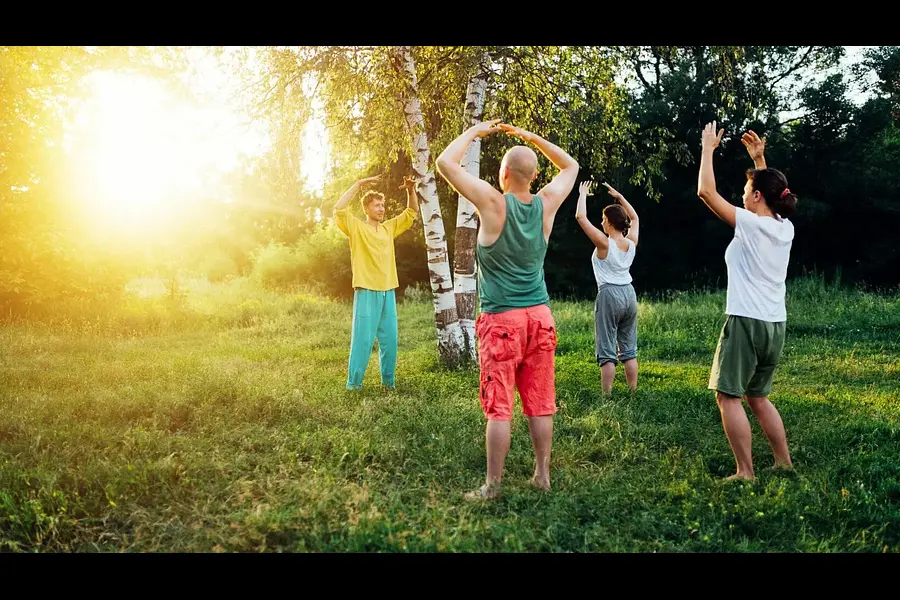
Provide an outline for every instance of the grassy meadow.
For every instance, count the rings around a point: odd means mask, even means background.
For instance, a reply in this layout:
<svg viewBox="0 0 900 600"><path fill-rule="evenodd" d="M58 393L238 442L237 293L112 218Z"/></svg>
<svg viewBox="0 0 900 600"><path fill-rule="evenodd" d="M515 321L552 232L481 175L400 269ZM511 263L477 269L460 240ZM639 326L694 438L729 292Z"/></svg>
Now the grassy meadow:
<svg viewBox="0 0 900 600"><path fill-rule="evenodd" d="M492 503L469 505L461 496L484 481L484 423L477 397L477 371L448 372L437 367L431 302L425 293L411 293L399 304L400 354L397 391L381 392L374 353L362 393L345 391L351 305L308 294L264 291L245 278L221 284L192 281L177 298L154 294L152 281L141 283L127 301L101 312L73 306L42 320L0 325L0 551L52 552L358 552L522 552L898 552L900 542L900 295L843 289L809 278L789 282L787 340L772 399L782 412L796 469L791 473L770 472L771 452L753 418L756 482L725 482L735 465L706 379L723 317L724 292L693 292L641 300L639 318L640 381L636 395L628 393L620 366L612 397L601 396L598 366L593 361L592 303L553 301L560 339L557 355L558 406L552 460L553 490L545 495L527 486L534 459L518 401L502 499Z"/></svg>

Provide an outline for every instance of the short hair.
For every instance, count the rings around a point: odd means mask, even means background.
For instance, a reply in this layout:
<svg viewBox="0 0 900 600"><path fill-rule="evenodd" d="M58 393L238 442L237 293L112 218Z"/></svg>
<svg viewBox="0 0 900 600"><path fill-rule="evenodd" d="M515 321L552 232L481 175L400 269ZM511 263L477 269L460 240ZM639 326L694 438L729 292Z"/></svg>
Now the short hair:
<svg viewBox="0 0 900 600"><path fill-rule="evenodd" d="M375 191L369 191L361 197L361 203L364 209L368 207L368 205L374 201L379 199L383 201L385 197L382 193Z"/></svg>

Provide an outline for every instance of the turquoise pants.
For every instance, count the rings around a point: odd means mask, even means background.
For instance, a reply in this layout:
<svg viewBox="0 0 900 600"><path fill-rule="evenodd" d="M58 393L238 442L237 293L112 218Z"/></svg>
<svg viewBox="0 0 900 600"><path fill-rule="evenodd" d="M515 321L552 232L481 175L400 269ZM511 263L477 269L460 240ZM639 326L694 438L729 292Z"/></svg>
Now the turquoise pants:
<svg viewBox="0 0 900 600"><path fill-rule="evenodd" d="M374 341L378 338L380 368L382 385L393 388L398 354L398 332L395 290L383 291L375 291L357 288L354 292L351 345L348 369L347 389L361 389Z"/></svg>

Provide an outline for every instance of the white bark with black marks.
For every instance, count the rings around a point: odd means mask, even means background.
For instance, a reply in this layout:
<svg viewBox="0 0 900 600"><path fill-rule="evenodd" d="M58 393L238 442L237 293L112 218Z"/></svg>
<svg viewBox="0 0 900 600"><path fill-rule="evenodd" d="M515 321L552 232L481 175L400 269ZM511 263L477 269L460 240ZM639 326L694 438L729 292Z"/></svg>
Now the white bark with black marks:
<svg viewBox="0 0 900 600"><path fill-rule="evenodd" d="M405 119L412 138L412 167L419 182L417 188L426 243L430 279L433 297L439 357L446 366L456 367L462 357L463 339L458 317L445 231L438 197L434 171L430 163L430 151L421 106L418 95L416 67L410 47L401 45L395 51L408 85L404 108Z"/></svg>
<svg viewBox="0 0 900 600"><path fill-rule="evenodd" d="M476 261L475 250L479 222L475 206L460 193L458 199L457 224L455 239L454 272L454 288L456 305L463 341L464 356L470 361L477 360L475 329L475 309L477 293ZM484 107L488 84L490 56L485 52L476 68L468 84L463 126L464 130L481 121L483 117ZM480 177L480 164L481 138L476 138L467 149L461 162L463 169L476 177Z"/></svg>

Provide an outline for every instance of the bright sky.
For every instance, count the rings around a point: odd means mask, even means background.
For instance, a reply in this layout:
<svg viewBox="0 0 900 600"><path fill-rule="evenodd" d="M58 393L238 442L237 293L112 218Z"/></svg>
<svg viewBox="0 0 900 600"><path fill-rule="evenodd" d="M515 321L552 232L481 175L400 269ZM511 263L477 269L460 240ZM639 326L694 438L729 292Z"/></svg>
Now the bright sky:
<svg viewBox="0 0 900 600"><path fill-rule="evenodd" d="M863 90L863 82L854 81L849 74L850 67L863 59L863 55L864 51L873 46L844 46L845 50L845 54L838 66L832 69L813 73L808 71L812 79L819 82L823 81L827 76L836 72L841 72L845 73L845 79L849 84L849 97L856 105L861 105L870 97L870 93ZM781 113L780 117L782 121L798 117L804 114L803 110L787 111ZM870 78L875 76L870 74Z"/></svg>
<svg viewBox="0 0 900 600"><path fill-rule="evenodd" d="M76 166L77 189L90 205L87 217L100 227L150 232L174 217L186 202L210 197L226 199L229 195L222 182L222 176L240 167L242 157L262 156L270 144L266 122L249 120L242 108L241 82L200 47L189 51L194 66L185 77L197 98L193 102L175 96L153 78L97 71L86 78L89 96L79 104L75 119L66 130L65 145ZM298 202L306 193L321 193L327 173L328 162L327 135L321 117L308 124L303 134L301 176L305 178L307 190L297 189Z"/></svg>
<svg viewBox="0 0 900 600"><path fill-rule="evenodd" d="M845 56L841 62L840 68L845 71L852 65L861 61L865 50L876 47L874 46L845 46ZM868 98L871 95L861 90L861 84L857 82L852 82L850 95L851 99L859 105L863 104ZM874 72L870 72L868 78L868 82L874 81L877 77Z"/></svg>

